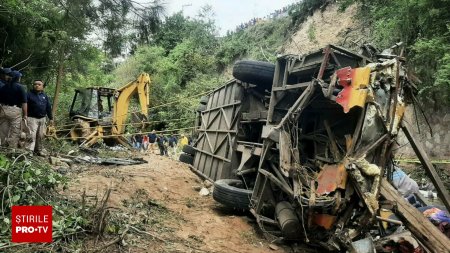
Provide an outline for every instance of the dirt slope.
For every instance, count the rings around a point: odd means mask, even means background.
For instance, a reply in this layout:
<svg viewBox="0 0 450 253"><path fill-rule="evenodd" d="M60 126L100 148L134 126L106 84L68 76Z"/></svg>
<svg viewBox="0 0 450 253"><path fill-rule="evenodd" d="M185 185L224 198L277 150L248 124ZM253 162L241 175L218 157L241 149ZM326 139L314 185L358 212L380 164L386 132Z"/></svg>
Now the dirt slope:
<svg viewBox="0 0 450 253"><path fill-rule="evenodd" d="M330 44L342 45L351 49L357 49L364 41L370 31L356 18L357 12L357 5L355 4L350 6L344 11L340 11L338 4L330 4L314 12L315 13L299 26L298 30L292 34L291 38L287 40L282 49L282 53L289 54L304 54L318 49Z"/></svg>
<svg viewBox="0 0 450 253"><path fill-rule="evenodd" d="M108 205L112 206L110 227L118 226L123 228L127 223L141 230L156 235L159 239L132 230L124 237L126 246L112 245L104 252L252 252L289 252L281 247L275 251L269 248L270 242L266 241L262 235L258 234L256 226L250 216L245 214L235 214L214 201L211 196L201 197L198 192L198 188L202 187L203 183L185 164L157 155L150 154L144 158L150 163L141 165L116 167L112 166L87 167L75 175L66 193L72 198L79 198L85 189L87 196L101 196L106 189L113 188Z"/></svg>

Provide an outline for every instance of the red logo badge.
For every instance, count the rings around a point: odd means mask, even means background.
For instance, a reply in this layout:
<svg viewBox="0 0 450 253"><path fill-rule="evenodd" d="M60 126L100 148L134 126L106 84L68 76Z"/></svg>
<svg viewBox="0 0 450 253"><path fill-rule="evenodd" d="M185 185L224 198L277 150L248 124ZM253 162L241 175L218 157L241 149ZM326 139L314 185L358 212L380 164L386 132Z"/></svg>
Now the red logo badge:
<svg viewBox="0 0 450 253"><path fill-rule="evenodd" d="M12 242L52 242L52 206L12 206Z"/></svg>

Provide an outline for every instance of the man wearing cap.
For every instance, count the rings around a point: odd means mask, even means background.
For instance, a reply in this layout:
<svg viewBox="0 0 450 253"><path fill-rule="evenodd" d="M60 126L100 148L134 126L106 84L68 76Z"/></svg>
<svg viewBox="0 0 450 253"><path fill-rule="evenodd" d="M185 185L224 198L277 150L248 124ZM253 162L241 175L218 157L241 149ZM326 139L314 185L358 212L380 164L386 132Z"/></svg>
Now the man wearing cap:
<svg viewBox="0 0 450 253"><path fill-rule="evenodd" d="M0 71L0 88L7 84L10 80L12 78L8 75L11 71L11 69L9 68L1 68Z"/></svg>
<svg viewBox="0 0 450 253"><path fill-rule="evenodd" d="M39 155L45 155L45 152L42 146L42 140L43 140L46 128L46 118L47 116L51 124L53 124L52 110L49 98L44 92L45 85L42 80L35 80L33 83L33 87L32 91L28 92L27 96L28 106L28 124L30 131L32 139L31 143L27 144L27 149L34 152Z"/></svg>
<svg viewBox="0 0 450 253"><path fill-rule="evenodd" d="M27 120L27 98L25 90L19 83L22 75L19 71L11 71L8 75L12 79L1 88L0 89L0 142L2 146L8 146L12 148L17 148L18 146L21 128L21 119Z"/></svg>

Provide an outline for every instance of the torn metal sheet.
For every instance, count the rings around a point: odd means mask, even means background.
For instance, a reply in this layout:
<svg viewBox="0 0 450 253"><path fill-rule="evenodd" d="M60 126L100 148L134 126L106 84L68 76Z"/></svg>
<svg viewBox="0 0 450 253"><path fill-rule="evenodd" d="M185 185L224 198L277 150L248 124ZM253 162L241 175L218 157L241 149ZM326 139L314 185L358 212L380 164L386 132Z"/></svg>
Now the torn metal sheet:
<svg viewBox="0 0 450 253"><path fill-rule="evenodd" d="M327 230L330 230L333 226L336 221L337 217L338 216L334 216L326 214L314 214L313 217L313 223L324 228Z"/></svg>
<svg viewBox="0 0 450 253"><path fill-rule="evenodd" d="M362 68L357 68L353 69L349 67L347 67L336 71L339 85L343 87L343 90L337 95L336 102L342 106L345 113L348 113L351 108L355 106L363 107L365 104L368 91L367 87L368 87L370 76L370 68L366 67Z"/></svg>
<svg viewBox="0 0 450 253"><path fill-rule="evenodd" d="M321 170L318 176L317 181L318 185L316 193L319 195L327 194L333 192L338 188L345 189L347 181L347 172L345 168L344 164L338 164L334 165L325 165Z"/></svg>

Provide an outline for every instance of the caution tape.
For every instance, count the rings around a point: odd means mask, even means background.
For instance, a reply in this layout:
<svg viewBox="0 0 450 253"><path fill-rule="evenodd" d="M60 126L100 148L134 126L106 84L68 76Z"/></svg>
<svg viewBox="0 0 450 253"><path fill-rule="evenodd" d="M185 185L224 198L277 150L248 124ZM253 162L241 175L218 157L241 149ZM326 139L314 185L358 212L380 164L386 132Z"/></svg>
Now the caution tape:
<svg viewBox="0 0 450 253"><path fill-rule="evenodd" d="M405 159L393 159L397 162L410 163L421 163L419 159L415 158L407 158ZM430 162L434 164L450 164L450 160L443 159L441 160L431 160Z"/></svg>
<svg viewBox="0 0 450 253"><path fill-rule="evenodd" d="M169 122L183 121L184 120L188 121L192 121L195 119L191 117L187 117L189 118L182 118L165 120L151 121L145 121L137 122L133 123L133 122L121 124L113 124L101 125L102 127L106 127L106 128L110 127L121 126L132 126L136 125L138 126L143 124L147 124L164 122L168 123ZM98 126L93 126L91 127L78 127L64 128L56 129L56 132L63 132L73 130L93 129L96 129L97 127ZM78 123L74 123L73 126L76 126L77 124ZM85 121L83 122L89 123L89 121Z"/></svg>
<svg viewBox="0 0 450 253"><path fill-rule="evenodd" d="M149 110L155 109L156 108L168 106L176 103L180 103L180 100L178 99L173 101L158 105L148 107ZM121 115L115 115L115 117L124 116L135 113L139 113L142 111L139 109L135 109L137 110L130 110L127 112ZM197 94L189 97L190 99L198 97L205 95L209 95L214 90L209 90L202 93ZM66 124L55 126L58 128L66 127L68 126L72 126L76 125L73 123L69 123L71 124ZM85 122L94 122L98 120L96 119L92 119L94 120L85 120Z"/></svg>

